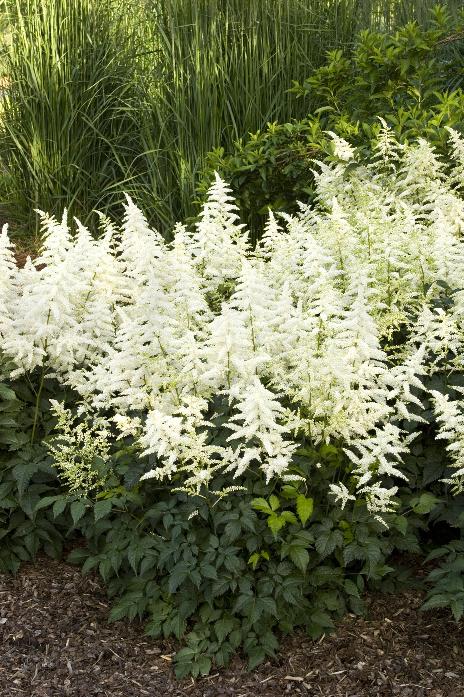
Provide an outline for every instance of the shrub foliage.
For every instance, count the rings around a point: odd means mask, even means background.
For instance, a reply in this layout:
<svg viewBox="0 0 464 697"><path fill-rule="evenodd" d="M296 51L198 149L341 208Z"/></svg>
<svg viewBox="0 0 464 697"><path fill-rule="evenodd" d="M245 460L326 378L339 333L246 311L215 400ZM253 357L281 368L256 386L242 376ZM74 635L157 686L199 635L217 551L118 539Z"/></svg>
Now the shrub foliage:
<svg viewBox="0 0 464 697"><path fill-rule="evenodd" d="M464 101L461 87L464 73L462 18L451 18L444 6L437 6L431 14L432 22L426 28L411 21L393 33L379 32L371 29L360 32L351 51L338 48L328 52L326 62L301 83L294 81L291 91L298 99L298 110L305 103L307 116L301 118L295 110L292 120L270 123L259 131L237 140L233 147L218 147L209 153L199 189L200 197L207 191L213 171L218 171L233 187L244 220L250 227L255 237L261 236L268 210L293 212L297 210L297 200L312 201L315 194L315 183L310 159L330 158L333 152L328 132L333 131L355 144L367 155L371 153L380 129L376 114L381 114L401 142L413 142L420 137L425 138L441 152L446 150L446 125L455 128L463 121Z"/></svg>

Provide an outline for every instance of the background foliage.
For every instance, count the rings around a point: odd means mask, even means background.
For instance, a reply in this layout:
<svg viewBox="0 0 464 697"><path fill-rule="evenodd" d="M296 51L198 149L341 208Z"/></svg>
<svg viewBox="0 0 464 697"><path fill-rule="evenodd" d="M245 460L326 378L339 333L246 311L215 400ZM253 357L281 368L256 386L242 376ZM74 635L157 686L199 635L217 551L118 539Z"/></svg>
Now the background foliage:
<svg viewBox="0 0 464 697"><path fill-rule="evenodd" d="M199 193L204 196L213 171L218 171L231 185L238 200L244 221L250 226L256 239L260 236L268 210L294 212L298 200L311 200L314 190L312 158L330 157L332 150L327 131L333 131L359 147L367 155L380 128L379 115L392 127L401 142L411 142L420 137L426 138L442 153L446 147L447 133L444 126L459 127L464 117L464 99L461 87L464 76L463 43L464 39L462 19L453 20L443 6L437 6L431 14L432 24L425 29L411 22L391 34L370 30L361 32L353 49L349 51L339 49L329 52L326 62L301 83L295 81L291 92L298 96L298 105L304 104L308 115L301 119L293 112L293 119L284 123L272 122L263 129L238 140L231 149L218 147L208 154Z"/></svg>
<svg viewBox="0 0 464 697"><path fill-rule="evenodd" d="M387 77L389 94L400 88L388 110L401 122L400 130L417 128L459 107L432 97L432 92L458 88L462 73L462 42L445 40L459 29L441 14L440 28L427 33L410 26L396 39L383 33L414 18L423 26L430 25L431 0L401 2L397 0L288 1L150 0L104 0L98 4L90 0L3 0L4 71L0 144L2 174L0 181L3 214L26 235L36 229L35 207L60 215L64 205L87 222L97 223L91 209L119 211L120 191L125 189L150 213L152 221L165 235L175 222L195 214L194 195L208 152L218 148L209 158L209 167L219 168L236 186L246 218L251 218L248 199L255 198L260 205L279 208L296 199L291 194L305 195L310 178L306 157L321 146L320 129L337 127L362 133L366 114L379 113L389 95L373 95L373 88ZM337 52L359 42L361 47L349 59ZM299 99L288 89L298 80L305 98ZM452 0L446 4L455 17L462 3ZM419 97L414 74L416 67L422 77ZM358 31L369 27L374 31L357 39ZM244 142L239 141L260 129L261 133ZM443 76L442 61L451 61ZM335 51L324 66L327 50ZM318 106L325 109L319 116L313 112Z"/></svg>

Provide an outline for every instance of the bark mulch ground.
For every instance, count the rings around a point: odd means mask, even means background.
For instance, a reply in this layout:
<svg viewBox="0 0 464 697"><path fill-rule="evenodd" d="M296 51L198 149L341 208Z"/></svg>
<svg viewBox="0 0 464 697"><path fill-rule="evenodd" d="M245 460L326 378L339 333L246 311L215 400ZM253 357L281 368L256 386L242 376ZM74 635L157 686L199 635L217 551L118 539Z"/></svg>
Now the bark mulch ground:
<svg viewBox="0 0 464 697"><path fill-rule="evenodd" d="M393 596L376 594L368 599L369 612L365 619L348 615L339 625L336 634L314 643L303 636L284 639L278 658L265 664L253 673L246 673L244 661L238 657L229 668L202 679L176 682L172 669L173 644L153 641L144 636L141 625L121 622L108 625L107 616L109 605L102 587L94 577L82 577L79 571L64 563L41 559L34 565L25 565L16 578L0 576L0 696L5 697L91 697L95 696L134 697L279 697L285 695L337 697L464 697L464 630L453 623L446 612L419 614L420 594L412 591Z"/></svg>

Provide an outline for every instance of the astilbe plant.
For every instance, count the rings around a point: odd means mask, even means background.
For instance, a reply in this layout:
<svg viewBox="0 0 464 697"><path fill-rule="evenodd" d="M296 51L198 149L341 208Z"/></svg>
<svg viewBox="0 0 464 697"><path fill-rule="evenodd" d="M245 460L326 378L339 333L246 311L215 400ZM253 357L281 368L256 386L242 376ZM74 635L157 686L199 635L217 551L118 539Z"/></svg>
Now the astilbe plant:
<svg viewBox="0 0 464 697"><path fill-rule="evenodd" d="M42 213L43 243L40 257L17 270L5 228L0 239L1 349L5 358L14 362L13 376L39 371L43 379L51 375L80 394L81 423L97 422L95 452L108 454L103 438L131 438L150 464L141 478L168 479L176 487L199 495L211 486L218 472L228 473L229 485L217 494L240 488L241 476L248 468L261 469L265 479L297 479L292 461L300 441L313 445L335 443L345 449L346 465L329 488L343 506L350 500L362 498L375 518L394 509L398 483L407 478L401 466L415 434L404 422L420 422L425 377L439 371L462 371L464 332L464 244L461 238L464 221L461 175L464 165L464 143L456 131L450 131L455 168L449 172L426 141L400 147L384 123L371 161L358 161L356 150L333 134L335 163L313 163L318 195L315 207L300 205L299 214L269 219L263 239L252 250L227 186L217 175L206 204L193 230L177 225L172 243L166 244L128 197L121 228L102 218L103 233L95 240L79 222L73 234L64 215L61 223ZM459 491L462 487L462 403L448 404L442 394L434 394L441 437L446 439L457 473L449 478ZM89 463L71 453L79 444L60 406L55 405L61 424L68 424L51 447L71 487L100 479L89 475ZM222 441L217 440L218 402L221 406ZM82 425L78 433L91 453L91 433L86 439Z"/></svg>

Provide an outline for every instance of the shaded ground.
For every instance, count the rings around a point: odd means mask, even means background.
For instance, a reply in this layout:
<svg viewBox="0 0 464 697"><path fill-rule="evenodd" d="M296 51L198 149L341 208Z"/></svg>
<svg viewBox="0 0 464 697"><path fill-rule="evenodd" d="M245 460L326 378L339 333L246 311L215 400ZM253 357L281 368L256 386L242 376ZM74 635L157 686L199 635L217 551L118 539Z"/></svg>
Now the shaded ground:
<svg viewBox="0 0 464 697"><path fill-rule="evenodd" d="M315 643L301 636L285 640L277 660L266 664L253 673L245 673L243 662L237 658L231 667L207 678L175 682L171 666L172 644L146 639L140 625L120 622L109 625L106 620L109 605L102 588L93 577L84 577L72 566L41 558L35 565L26 565L16 578L0 576L0 697L92 697L96 696L133 697L227 697L274 697L286 695L337 697L460 697L464 697L464 630L453 623L447 613L438 612L421 615L417 609L422 599L417 593L407 593L396 596L378 595L369 599L369 615L365 620L349 615L340 624L336 634Z"/></svg>

